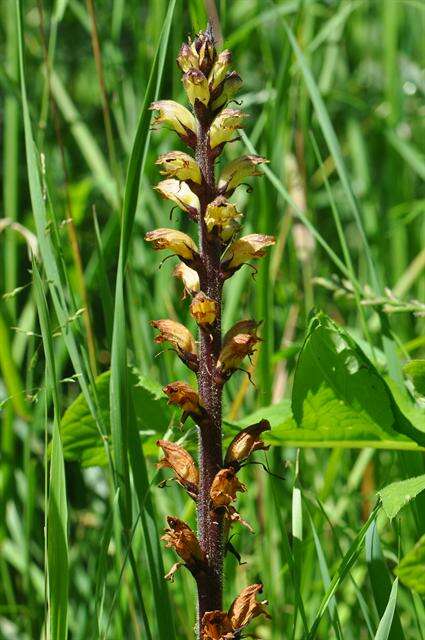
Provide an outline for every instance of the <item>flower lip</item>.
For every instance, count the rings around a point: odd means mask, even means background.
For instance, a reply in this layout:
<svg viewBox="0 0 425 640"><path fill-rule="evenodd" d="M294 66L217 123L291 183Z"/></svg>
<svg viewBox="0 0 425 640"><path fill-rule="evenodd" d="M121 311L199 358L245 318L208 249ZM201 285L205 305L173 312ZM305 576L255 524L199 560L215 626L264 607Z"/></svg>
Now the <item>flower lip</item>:
<svg viewBox="0 0 425 640"><path fill-rule="evenodd" d="M266 163L269 161L259 155L246 155L236 159L225 166L220 176L218 183L218 188L221 193L225 193L227 195L231 195L236 188L243 182L245 178L253 176L260 176L264 174L256 167L260 164Z"/></svg>
<svg viewBox="0 0 425 640"><path fill-rule="evenodd" d="M201 425L206 418L206 413L204 407L201 405L198 393L187 383L182 381L176 381L166 385L163 389L164 393L169 397L168 403L178 406L183 410L181 421L183 424L189 415L194 420L197 424Z"/></svg>
<svg viewBox="0 0 425 640"><path fill-rule="evenodd" d="M238 129L243 128L243 121L249 115L239 110L226 108L222 110L212 123L210 130L210 145L212 149L226 142L233 140Z"/></svg>
<svg viewBox="0 0 425 640"><path fill-rule="evenodd" d="M154 189L159 192L162 198L171 200L177 204L182 209L188 213L192 218L196 219L198 215L200 206L199 199L191 190L186 182L172 178L169 178L158 183L158 184Z"/></svg>
<svg viewBox="0 0 425 640"><path fill-rule="evenodd" d="M156 164L164 166L163 170L159 173L166 175L170 178L176 178L179 180L190 180L199 185L202 181L200 169L196 162L189 154L179 151L173 151L159 155Z"/></svg>
<svg viewBox="0 0 425 640"><path fill-rule="evenodd" d="M187 144L193 148L196 144L196 132L197 128L196 121L192 113L183 106L176 102L171 100L160 100L152 103L148 109L159 112L155 117L153 123L153 129L159 125L164 124L168 124L181 138Z"/></svg>
<svg viewBox="0 0 425 640"><path fill-rule="evenodd" d="M243 216L237 209L235 205L227 200L223 195L217 197L207 206L204 219L208 231L210 232L216 230L223 241L229 240L234 233L239 229L241 220Z"/></svg>
<svg viewBox="0 0 425 640"><path fill-rule="evenodd" d="M183 298L187 296L194 295L200 290L200 285L199 276L197 272L189 267L185 263L181 262L175 268L173 272L173 276L181 279L183 283L184 287Z"/></svg>
<svg viewBox="0 0 425 640"><path fill-rule="evenodd" d="M236 500L236 496L237 492L246 492L246 486L238 480L235 469L231 467L222 469L217 473L212 482L210 491L211 505L213 509L228 507L232 502Z"/></svg>
<svg viewBox="0 0 425 640"><path fill-rule="evenodd" d="M196 245L190 236L178 230L167 228L160 228L146 233L145 240L153 243L154 250L161 250L168 249L177 255L187 263L194 263L199 256Z"/></svg>
<svg viewBox="0 0 425 640"><path fill-rule="evenodd" d="M222 261L222 265L224 276L228 277L250 260L262 257L266 254L266 248L276 243L273 236L261 234L250 234L237 240L230 245Z"/></svg>
<svg viewBox="0 0 425 640"><path fill-rule="evenodd" d="M154 320L150 322L151 326L159 330L160 333L154 338L154 342L158 344L165 342L169 342L174 348L177 354L184 363L193 371L198 371L199 365L195 340L189 330L184 325L169 319L162 319L160 320Z"/></svg>

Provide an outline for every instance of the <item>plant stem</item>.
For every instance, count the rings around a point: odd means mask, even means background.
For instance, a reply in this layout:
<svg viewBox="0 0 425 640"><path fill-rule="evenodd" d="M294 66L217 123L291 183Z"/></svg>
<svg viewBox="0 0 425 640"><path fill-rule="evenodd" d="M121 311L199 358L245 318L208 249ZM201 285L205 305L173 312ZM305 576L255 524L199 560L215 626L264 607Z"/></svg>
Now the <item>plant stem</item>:
<svg viewBox="0 0 425 640"><path fill-rule="evenodd" d="M222 386L213 379L221 347L221 310L222 282L220 276L220 244L208 235L204 220L206 206L216 197L216 189L214 179L214 161L209 144L209 121L205 113L198 116L198 139L196 151L196 158L203 177L200 195L199 240L201 258L203 267L200 276L200 285L203 292L218 303L220 312L211 331L200 330L200 351L198 381L200 399L209 416L208 424L199 429L200 446L199 453L200 478L198 500L198 529L200 545L206 555L208 562L208 572L198 578L198 613L200 622L205 612L222 609L223 538L222 527L223 517L209 509L211 485L215 476L222 466Z"/></svg>

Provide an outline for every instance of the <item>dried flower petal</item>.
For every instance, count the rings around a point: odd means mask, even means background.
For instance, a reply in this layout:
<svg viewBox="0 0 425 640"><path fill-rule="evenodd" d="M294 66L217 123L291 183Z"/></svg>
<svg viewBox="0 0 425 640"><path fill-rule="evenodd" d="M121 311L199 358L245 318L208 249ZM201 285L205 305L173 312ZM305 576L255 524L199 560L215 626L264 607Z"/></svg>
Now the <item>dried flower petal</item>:
<svg viewBox="0 0 425 640"><path fill-rule="evenodd" d="M201 640L233 640L235 637L229 617L227 613L220 611L211 611L205 613L202 619L201 626Z"/></svg>
<svg viewBox="0 0 425 640"><path fill-rule="evenodd" d="M176 562L171 568L164 577L165 580L172 582L174 582L174 577L175 573L179 570L183 563L179 562Z"/></svg>
<svg viewBox="0 0 425 640"><path fill-rule="evenodd" d="M185 364L192 370L196 372L199 367L196 345L194 338L191 333L184 325L169 319L150 321L151 326L159 330L160 334L155 337L154 341L158 344L168 341L175 349L178 355Z"/></svg>
<svg viewBox="0 0 425 640"><path fill-rule="evenodd" d="M193 569L199 568L204 562L205 558L195 534L189 526L184 522L173 516L167 516L167 521L169 526L161 538L165 543L166 548L173 548L178 555L184 560L188 568Z"/></svg>
<svg viewBox="0 0 425 640"><path fill-rule="evenodd" d="M151 110L160 111L154 118L153 127L163 124L167 124L172 127L185 142L192 146L196 143L196 135L197 127L195 118L188 109L176 102L171 100L163 100L154 102L150 106Z"/></svg>
<svg viewBox="0 0 425 640"><path fill-rule="evenodd" d="M261 420L261 421L246 428L239 432L232 441L229 446L225 458L225 465L239 464L247 459L254 452L258 450L268 450L269 446L262 441L260 436L265 431L270 430L270 423L266 420Z"/></svg>
<svg viewBox="0 0 425 640"><path fill-rule="evenodd" d="M218 183L218 187L221 192L231 195L238 185L239 185L243 182L245 178L253 176L261 176L262 172L257 169L257 165L269 162L264 158L257 155L246 155L236 159L225 166L220 176Z"/></svg>
<svg viewBox="0 0 425 640"><path fill-rule="evenodd" d="M229 468L221 469L215 476L211 486L210 492L211 504L213 508L228 507L236 498L236 492L246 492L246 486L238 480L235 469L231 467Z"/></svg>
<svg viewBox="0 0 425 640"><path fill-rule="evenodd" d="M189 154L179 151L172 151L160 155L155 163L165 166L161 173L170 177L170 178L174 177L180 180L190 180L198 184L201 184L201 173L198 165L194 159ZM197 206L199 208L199 201Z"/></svg>
<svg viewBox="0 0 425 640"><path fill-rule="evenodd" d="M210 232L214 229L218 230L220 237L225 241L229 239L239 228L242 215L237 209L235 205L230 202L223 196L219 196L206 206L205 221L207 229Z"/></svg>
<svg viewBox="0 0 425 640"><path fill-rule="evenodd" d="M212 69L208 79L210 87L210 91L213 92L224 79L227 73L229 67L231 63L232 55L230 50L223 50L219 55Z"/></svg>
<svg viewBox="0 0 425 640"><path fill-rule="evenodd" d="M199 292L194 298L190 306L190 313L200 327L213 324L219 312L219 306L217 302L207 296L203 292Z"/></svg>
<svg viewBox="0 0 425 640"><path fill-rule="evenodd" d="M275 243L275 240L273 236L258 234L250 234L239 239L231 244L223 261L224 270L231 273L237 270L245 263L252 259L263 257L266 253L265 249Z"/></svg>
<svg viewBox="0 0 425 640"><path fill-rule="evenodd" d="M234 601L231 606L228 613L233 629L238 630L243 628L248 624L256 617L264 614L267 618L271 618L265 607L269 603L265 600L261 602L257 602L256 598L257 594L262 592L262 584L254 584L245 588Z"/></svg>
<svg viewBox="0 0 425 640"><path fill-rule="evenodd" d="M254 533L252 526L244 519L240 515L233 506L228 506L225 513L225 521L228 521L229 527L236 522L245 527L250 533Z"/></svg>
<svg viewBox="0 0 425 640"><path fill-rule="evenodd" d="M234 71L228 74L219 87L217 91L218 95L212 102L212 109L215 110L225 105L228 101L232 99L235 94L239 91L243 83L241 78L237 72Z"/></svg>
<svg viewBox="0 0 425 640"><path fill-rule="evenodd" d="M158 183L158 184L155 188L164 199L168 199L174 202L182 209L190 214L194 219L198 215L200 204L198 198L190 189L186 182L181 181L174 179L167 179Z"/></svg>
<svg viewBox="0 0 425 640"><path fill-rule="evenodd" d="M172 275L181 279L184 285L184 291L183 298L189 295L193 295L199 292L200 287L200 283L198 273L183 263L179 263L175 268Z"/></svg>
<svg viewBox="0 0 425 640"><path fill-rule="evenodd" d="M210 93L207 79L201 71L197 69L191 69L185 73L182 79L183 85L189 101L194 106L197 100L206 106L208 104L210 97Z"/></svg>
<svg viewBox="0 0 425 640"><path fill-rule="evenodd" d="M163 450L165 457L160 460L157 464L157 468L170 468L174 471L177 481L188 491L189 495L196 498L198 491L199 474L195 463L192 457L184 448L177 444L166 440L159 440L155 443Z"/></svg>
<svg viewBox="0 0 425 640"><path fill-rule="evenodd" d="M231 109L224 109L215 119L212 124L210 130L210 145L212 149L225 142L233 139L238 129L243 128L243 121L248 115L239 110Z"/></svg>
<svg viewBox="0 0 425 640"><path fill-rule="evenodd" d="M225 380L238 368L245 357L253 354L253 348L260 340L256 332L259 323L252 321L242 321L235 324L226 334L223 339L223 344L217 364L217 369L220 369L221 374L225 374Z"/></svg>
<svg viewBox="0 0 425 640"><path fill-rule="evenodd" d="M164 393L169 397L168 403L178 406L183 410L182 421L183 423L189 414L196 422L198 422L205 417L205 411L201 405L200 402L198 393L188 384L182 381L178 381L167 384L163 389Z"/></svg>
<svg viewBox="0 0 425 640"><path fill-rule="evenodd" d="M195 256L198 256L197 248L191 237L182 232L174 229L166 228L160 228L146 233L145 240L153 243L154 250L160 250L167 249L184 259L190 262L194 260Z"/></svg>

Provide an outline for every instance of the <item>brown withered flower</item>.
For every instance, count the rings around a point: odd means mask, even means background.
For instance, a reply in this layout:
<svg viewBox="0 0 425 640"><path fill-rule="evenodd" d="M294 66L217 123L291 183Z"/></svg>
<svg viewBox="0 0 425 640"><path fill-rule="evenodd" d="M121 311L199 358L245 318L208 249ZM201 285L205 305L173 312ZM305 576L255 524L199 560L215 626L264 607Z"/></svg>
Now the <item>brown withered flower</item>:
<svg viewBox="0 0 425 640"><path fill-rule="evenodd" d="M205 409L201 406L198 393L187 383L183 381L177 381L168 384L162 389L169 399L167 403L179 406L183 411L181 422L184 423L188 416L191 416L195 422L199 424L201 422L205 419Z"/></svg>
<svg viewBox="0 0 425 640"><path fill-rule="evenodd" d="M195 575L201 571L205 564L205 556L201 549L199 542L195 534L190 527L186 523L175 517L171 516L167 516L167 521L169 526L161 538L165 543L165 548L173 548L176 553L184 562L186 567ZM172 572L171 579L175 572Z"/></svg>
<svg viewBox="0 0 425 640"><path fill-rule="evenodd" d="M235 469L231 467L220 470L215 476L212 483L210 491L211 507L214 509L230 506L231 502L235 501L237 492L246 492L246 486L238 480Z"/></svg>
<svg viewBox="0 0 425 640"><path fill-rule="evenodd" d="M169 342L174 348L180 358L191 370L196 372L199 367L196 345L195 341L191 333L184 325L169 319L162 319L160 320L154 320L150 322L151 326L159 330L160 333L154 338L154 342L158 344L165 342Z"/></svg>
<svg viewBox="0 0 425 640"><path fill-rule="evenodd" d="M265 444L261 439L261 434L265 431L270 430L270 424L266 419L249 426L240 431L234 438L227 449L224 464L228 466L235 466L239 468L240 464L247 460L252 453L259 450L268 450L270 446Z"/></svg>
<svg viewBox="0 0 425 640"><path fill-rule="evenodd" d="M173 470L175 475L175 479L183 486L191 497L196 500L198 491L199 473L195 463L192 457L184 448L177 444L166 440L159 440L155 443L164 451L164 457L156 465L158 469L163 468L169 468Z"/></svg>
<svg viewBox="0 0 425 640"><path fill-rule="evenodd" d="M239 368L244 358L253 355L255 345L261 341L256 332L260 323L249 320L247 321L241 321L235 324L226 334L223 339L223 344L217 364L217 369L219 373L218 379L225 381Z"/></svg>
<svg viewBox="0 0 425 640"><path fill-rule="evenodd" d="M218 611L211 611L205 613L202 620L201 636L201 640L233 640L235 637L233 629L228 615L226 612Z"/></svg>
<svg viewBox="0 0 425 640"><path fill-rule="evenodd" d="M203 292L199 292L194 298L190 306L190 313L200 327L207 327L213 324L215 321L219 312L219 306L217 302L207 296Z"/></svg>

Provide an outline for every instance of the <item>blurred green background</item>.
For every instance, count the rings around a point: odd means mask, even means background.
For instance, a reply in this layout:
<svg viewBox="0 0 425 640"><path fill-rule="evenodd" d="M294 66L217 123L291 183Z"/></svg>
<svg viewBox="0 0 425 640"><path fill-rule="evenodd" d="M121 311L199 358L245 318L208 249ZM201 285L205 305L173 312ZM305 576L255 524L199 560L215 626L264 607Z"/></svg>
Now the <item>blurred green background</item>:
<svg viewBox="0 0 425 640"><path fill-rule="evenodd" d="M192 638L195 617L194 588L188 573L180 572L173 585L165 585L158 536L168 512L194 522L194 506L175 485L159 490L154 441L179 422L157 390L170 380L189 379L183 366L169 351L158 357L149 320L171 316L194 329L180 285L171 275L176 262L153 252L143 239L146 230L171 225L190 232L188 220L177 210L169 223L170 206L152 190L159 177L155 161L159 153L181 147L171 131L154 131L149 139L124 283L127 359L143 382L141 399L135 399L144 451L130 451L141 459L142 475L130 474L131 517L129 534L119 512L116 480L108 466L81 466L85 442L74 443L72 431L82 426L84 408L62 420L66 462L63 478L59 453L49 478L46 442L85 384L99 404L95 411L108 422L107 383L95 386L94 377L110 369L121 211L129 156L161 33L170 5L166 0L93 0L21 1L22 31L18 30L16 1L3 0L0 9L2 204L0 224L0 415L1 426L0 509L0 638L21 640L46 637L46 500L57 495L60 515L51 531L60 531L67 502L68 534L52 579L58 590L69 581L68 614L69 638L142 638L186 640ZM241 188L237 201L246 214L245 230L273 234L278 242L252 281L250 269L240 270L225 289L224 329L243 317L262 319L262 344L252 363L254 387L242 373L234 376L225 391L225 413L229 424L273 403L288 416L294 369L313 307L321 308L354 337L381 372L403 385L402 365L412 358L424 358L425 238L424 160L424 3L416 0L220 0L216 4L224 47L232 48L234 65L245 81L239 99L250 116L243 139L226 150L231 159L251 145L270 161L270 174L256 180L252 194ZM242 472L250 492L240 498L240 512L255 527L256 535L238 529L232 541L246 563L240 566L232 554L226 560L226 604L248 583L263 580L273 619L252 626L264 640L307 637L329 583L371 511L378 489L392 481L424 472L423 454L373 449L288 448L278 437L266 461L285 481L267 475L259 466ZM388 600L395 565L424 532L424 516L408 506L395 524L379 515L373 551L361 549L318 628L316 638L372 639ZM168 43L162 39L164 59L159 97L185 102L176 57L182 41L206 25L207 13L201 0L176 0ZM417 593L401 585L390 639L424 640L425 608ZM24 139L23 104L30 117L40 165L41 186L49 222L42 233L36 227L27 171L30 146ZM58 312L43 252L42 236L50 241L65 319ZM43 283L34 274L27 250L38 242L42 259L38 264ZM27 102L20 83L18 44L22 34ZM46 326L56 366L46 371ZM163 553L165 568L176 560L169 551ZM75 340L81 371L69 350ZM187 443L195 445L194 429L188 428ZM50 607L64 607L59 592ZM46 325L38 323L44 308Z"/></svg>

